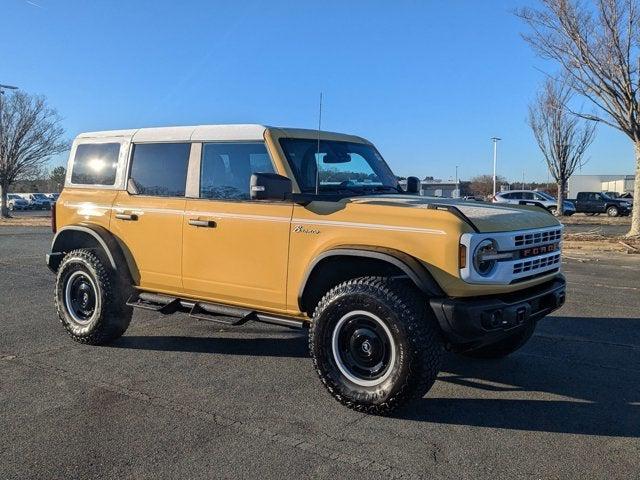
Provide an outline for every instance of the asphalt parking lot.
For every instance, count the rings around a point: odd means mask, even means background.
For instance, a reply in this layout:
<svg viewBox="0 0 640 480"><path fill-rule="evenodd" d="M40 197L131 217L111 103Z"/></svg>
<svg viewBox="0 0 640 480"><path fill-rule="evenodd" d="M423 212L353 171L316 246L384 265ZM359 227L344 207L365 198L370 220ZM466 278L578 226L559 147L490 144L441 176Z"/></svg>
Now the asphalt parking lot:
<svg viewBox="0 0 640 480"><path fill-rule="evenodd" d="M640 474L640 256L602 256L590 261L568 260L564 267L569 281L567 305L540 324L536 334L525 348L503 361L479 361L448 355L439 380L427 396L390 419L368 416L343 408L326 393L313 371L303 332L254 324L224 328L181 315L167 316L138 311L125 337L108 347L88 347L71 342L56 319L52 299L54 278L42 261L51 239L50 231L42 227L1 227L0 238L0 478L412 478L491 479L536 478L637 478Z"/></svg>
<svg viewBox="0 0 640 480"><path fill-rule="evenodd" d="M11 212L11 215L17 218L43 217L51 217L51 210L16 210Z"/></svg>

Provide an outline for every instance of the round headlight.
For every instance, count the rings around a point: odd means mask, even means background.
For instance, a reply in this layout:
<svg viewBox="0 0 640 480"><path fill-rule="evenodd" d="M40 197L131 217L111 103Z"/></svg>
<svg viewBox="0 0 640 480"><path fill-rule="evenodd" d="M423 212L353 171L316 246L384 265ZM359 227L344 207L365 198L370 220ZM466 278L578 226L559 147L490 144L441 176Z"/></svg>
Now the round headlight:
<svg viewBox="0 0 640 480"><path fill-rule="evenodd" d="M493 271L497 262L496 256L497 252L497 245L495 241L491 239L485 239L479 243L474 252L473 259L474 267L477 273L483 276L489 276Z"/></svg>

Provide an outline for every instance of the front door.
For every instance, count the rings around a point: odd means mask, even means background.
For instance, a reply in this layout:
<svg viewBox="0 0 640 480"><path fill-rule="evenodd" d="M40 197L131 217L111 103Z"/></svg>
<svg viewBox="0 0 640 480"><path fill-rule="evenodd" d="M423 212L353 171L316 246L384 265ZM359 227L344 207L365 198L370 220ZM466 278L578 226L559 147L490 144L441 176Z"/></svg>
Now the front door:
<svg viewBox="0 0 640 480"><path fill-rule="evenodd" d="M120 242L130 264L136 283L143 288L171 293L178 292L181 288L182 227L185 204L185 193L190 144L186 143L145 143L134 145L131 160L128 191L119 192L113 205L110 224L111 230Z"/></svg>
<svg viewBox="0 0 640 480"><path fill-rule="evenodd" d="M203 144L198 168L199 176L197 198L187 199L183 224L183 248L182 269L185 294L217 302L250 306L261 309L286 310L286 284L290 225L293 206L292 202L278 201L252 201L249 197L249 181L252 173L275 172L263 142L218 142Z"/></svg>

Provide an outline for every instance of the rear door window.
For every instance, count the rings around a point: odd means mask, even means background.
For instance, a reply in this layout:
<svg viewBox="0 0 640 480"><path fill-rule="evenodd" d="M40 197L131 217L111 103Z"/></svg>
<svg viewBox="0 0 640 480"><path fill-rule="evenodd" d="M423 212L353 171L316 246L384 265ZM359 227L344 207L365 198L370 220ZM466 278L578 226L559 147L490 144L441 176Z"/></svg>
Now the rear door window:
<svg viewBox="0 0 640 480"><path fill-rule="evenodd" d="M185 197L187 171L190 152L190 143L150 143L148 144L138 144L134 145L130 175L135 193L142 195L168 197Z"/></svg>
<svg viewBox="0 0 640 480"><path fill-rule="evenodd" d="M83 185L114 185L115 181L120 147L120 143L101 143L99 144L83 144L77 145L73 162L71 179L71 183Z"/></svg>

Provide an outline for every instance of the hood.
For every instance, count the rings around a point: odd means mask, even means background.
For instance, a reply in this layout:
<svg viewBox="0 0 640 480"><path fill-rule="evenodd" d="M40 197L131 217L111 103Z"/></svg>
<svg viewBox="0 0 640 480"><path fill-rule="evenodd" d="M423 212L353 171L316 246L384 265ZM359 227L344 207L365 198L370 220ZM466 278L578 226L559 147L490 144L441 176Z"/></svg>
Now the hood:
<svg viewBox="0 0 640 480"><path fill-rule="evenodd" d="M380 195L382 196L356 197L349 199L353 203L373 204L383 206L393 206L401 208L419 208L426 209L433 204L454 206L474 224L479 231L485 233L522 230L558 226L559 222L554 216L538 207L487 203L481 202L406 195Z"/></svg>

